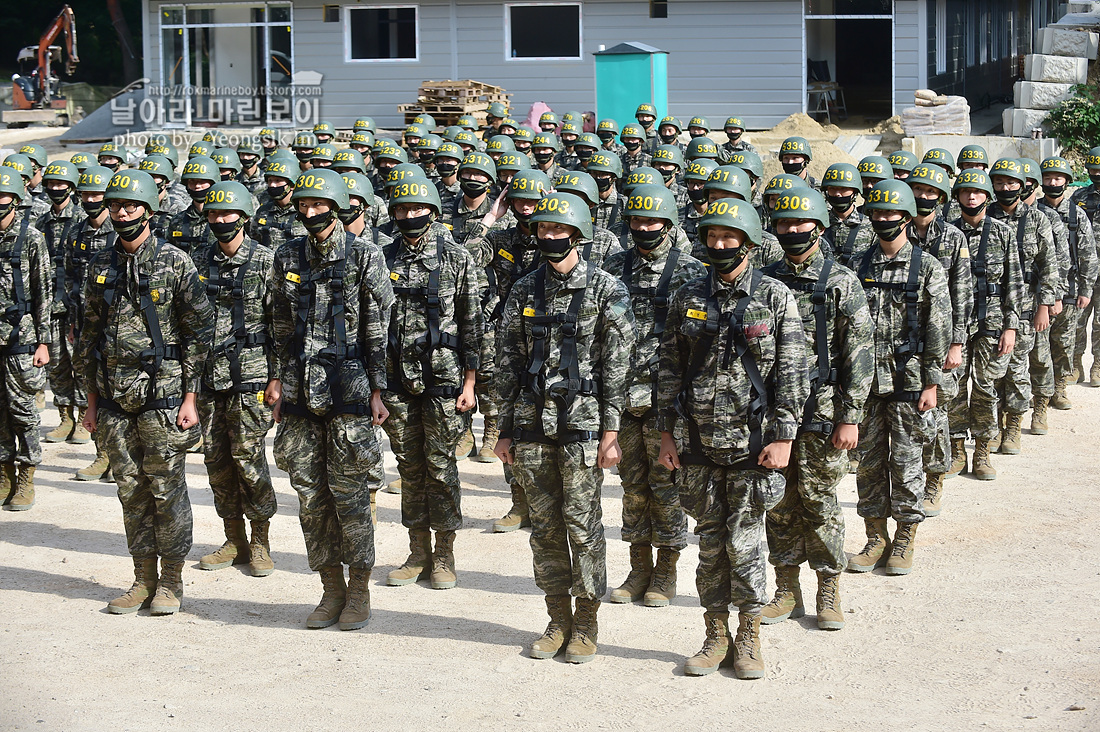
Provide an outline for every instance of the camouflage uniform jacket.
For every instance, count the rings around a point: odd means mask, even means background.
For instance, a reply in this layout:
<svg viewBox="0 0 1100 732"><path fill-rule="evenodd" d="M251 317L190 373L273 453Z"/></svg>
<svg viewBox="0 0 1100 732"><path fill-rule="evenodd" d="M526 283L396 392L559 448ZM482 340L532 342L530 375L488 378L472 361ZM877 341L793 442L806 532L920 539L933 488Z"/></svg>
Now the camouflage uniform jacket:
<svg viewBox="0 0 1100 732"><path fill-rule="evenodd" d="M672 192L678 209L682 209L690 204L691 200L686 188L676 177L668 181L667 188Z"/></svg>
<svg viewBox="0 0 1100 732"><path fill-rule="evenodd" d="M756 148L750 143L745 141L743 137L735 143L727 141L718 146L718 161L723 165L731 164L735 153L744 151L755 152Z"/></svg>
<svg viewBox="0 0 1100 732"><path fill-rule="evenodd" d="M698 211L694 205L690 203L680 208L679 224L684 231L692 245L694 250L698 242L698 233L697 228L699 220L706 214L705 206L702 212Z"/></svg>
<svg viewBox="0 0 1100 732"><path fill-rule="evenodd" d="M768 232L763 232L761 243L753 248L749 255L750 267L761 269L783 259L785 255L775 235ZM708 250L706 242L696 239L691 248L692 255L706 266L710 266Z"/></svg>
<svg viewBox="0 0 1100 732"><path fill-rule="evenodd" d="M924 237L920 237L915 226L910 226L908 232L910 241L937 259L943 267L947 279L952 308L951 344L966 344L974 324L974 279L970 262L971 252L966 239L958 228L948 223L941 216L936 216L930 223Z"/></svg>
<svg viewBox="0 0 1100 732"><path fill-rule="evenodd" d="M1074 188L1071 198L1072 203L1082 208L1088 216L1094 232L1100 229L1100 187L1092 183L1090 186ZM1098 246L1100 246L1100 237L1098 237Z"/></svg>
<svg viewBox="0 0 1100 732"><path fill-rule="evenodd" d="M559 438L559 421L569 430L595 432L618 431L622 413L626 406L628 375L635 334L629 296L623 282L581 258L570 272L563 274L546 264L515 282L506 304L497 337L497 366L492 383L493 397L499 407L499 425L502 435L513 435L514 429L544 434L549 439ZM523 376L531 366L536 333L546 328L544 358L536 378L545 393L561 379L562 349L565 340L562 325L536 323L536 289L540 279L544 283L543 316L567 315L575 295L580 298L576 317L575 356L579 379L595 381L595 389L577 395L561 415L562 405L547 394L541 406L534 390L523 386Z"/></svg>
<svg viewBox="0 0 1100 732"><path fill-rule="evenodd" d="M441 212L450 212L453 208L455 199L462 197L461 187L457 180L451 185L444 184L441 179L435 183L441 199Z"/></svg>
<svg viewBox="0 0 1100 732"><path fill-rule="evenodd" d="M385 353L389 312L393 302L393 294L382 253L357 238L348 243L348 234L338 221L328 239L320 243L311 235L290 239L275 251L270 284L274 304L272 322L277 366L276 377L281 380L283 398L318 415L325 415L338 399L346 404L367 402L371 391L386 388ZM359 356L344 358L340 375L342 394L333 394L331 349L337 346L338 334L332 312L334 302L331 276L316 279L299 352L295 329L299 327L299 301L303 277L301 262L303 246L308 270L314 277L343 261L342 293L345 346L358 346Z"/></svg>
<svg viewBox="0 0 1100 732"><path fill-rule="evenodd" d="M575 152L564 149L555 156L556 166L562 171L574 171L582 169L579 157ZM556 181L556 176L551 178L552 181Z"/></svg>
<svg viewBox="0 0 1100 732"><path fill-rule="evenodd" d="M620 182L625 181L634 170L640 167L647 167L652 165L652 156L643 143L643 147L633 154L625 150L620 156L622 165L623 173Z"/></svg>
<svg viewBox="0 0 1100 732"><path fill-rule="evenodd" d="M69 304L65 284L65 260L66 244L71 234L87 217L82 207L75 203L71 202L59 213L52 208L37 221L36 228L43 233L51 260L50 267L52 301L51 312L55 315L61 315L67 312Z"/></svg>
<svg viewBox="0 0 1100 732"><path fill-rule="evenodd" d="M170 219L166 229L167 241L183 251L188 253L208 245L214 245L216 241L210 232L205 213L197 210L192 205Z"/></svg>
<svg viewBox="0 0 1100 732"><path fill-rule="evenodd" d="M920 392L924 387L943 384L942 369L951 340L951 305L946 276L938 260L930 256L921 256L917 285L918 294L917 309L918 341L924 348L918 349L905 361L904 370L899 369L898 349L911 341L908 323L905 285L909 281L914 249L907 241L893 258L888 258L878 244L857 264L857 275L862 278L874 328L874 360L872 394L886 396L904 392ZM871 283L892 283L895 289L884 289ZM869 255L869 265L864 272L862 265Z"/></svg>
<svg viewBox="0 0 1100 732"><path fill-rule="evenodd" d="M624 145L612 139L611 141L602 145L600 149L609 153L620 156L627 151Z"/></svg>
<svg viewBox="0 0 1100 732"><path fill-rule="evenodd" d="M485 269L486 278L494 291L490 300L482 303L486 316L485 326L487 330L495 326L502 314L504 305L514 283L523 276L533 271L540 263L541 259L536 240L532 235L523 233L517 225L508 228L489 231L478 241L478 251L474 256L477 263Z"/></svg>
<svg viewBox="0 0 1100 732"><path fill-rule="evenodd" d="M400 235L384 251L396 297L388 325L388 348L386 354L386 369L389 380L388 391L418 395L434 387L450 390L461 388L464 370L478 370L483 327L478 270L473 258L466 249L441 233L429 229L414 249ZM426 294L404 291L410 289L427 290L433 272L438 272L438 329L443 341L429 354L423 348L430 328Z"/></svg>
<svg viewBox="0 0 1100 732"><path fill-rule="evenodd" d="M1090 297L1097 280L1100 276L1100 259L1098 255L1094 229L1084 209L1073 204L1068 196L1064 196L1056 207L1051 207L1060 217L1067 229L1067 250L1070 230L1071 209L1076 209L1076 246L1070 257L1076 259L1075 289L1070 290L1070 297L1083 296Z"/></svg>
<svg viewBox="0 0 1100 732"><path fill-rule="evenodd" d="M825 334L829 369L823 374L819 364L816 340L817 320L813 299L814 287L820 278L828 255L819 249L801 264L795 264L786 258L766 268L765 273L787 285L794 295L801 318L805 337L806 356L810 371L818 376L816 413L805 415L811 423L861 424L874 370L873 357L873 327L865 293L859 280L852 271L834 263L825 283L824 317L829 331ZM835 374L830 381L830 371Z"/></svg>
<svg viewBox="0 0 1100 732"><path fill-rule="evenodd" d="M599 201L596 206L594 224L601 228L607 229L617 236L621 234L626 225L622 217L625 209L626 199L612 187L607 198Z"/></svg>
<svg viewBox="0 0 1100 732"><path fill-rule="evenodd" d="M1058 212L1044 203L1040 199L1036 199L1036 203L1031 204L1047 218L1051 226L1053 239L1058 262L1058 297L1063 299L1070 288L1068 281L1072 264L1069 248L1069 231Z"/></svg>
<svg viewBox="0 0 1100 732"><path fill-rule="evenodd" d="M308 232L298 218L294 204L284 207L273 201L269 201L260 208L249 224L249 236L273 251L277 251L280 246L290 239L306 236Z"/></svg>
<svg viewBox="0 0 1100 732"><path fill-rule="evenodd" d="M92 259L97 253L114 245L117 238L108 215L98 229L93 229L90 221L87 217L71 230L68 238L63 244L63 265L65 273L64 282L65 293L63 300L67 302L70 319L78 332L82 326L83 318L83 295Z"/></svg>
<svg viewBox="0 0 1100 732"><path fill-rule="evenodd" d="M97 252L90 263L84 290L84 320L74 357L74 370L81 374L86 391L114 401L126 412L139 412L150 400L177 399L190 392L199 393L204 364L212 343L214 314L204 287L190 256L150 234L133 254L127 253L120 242ZM147 362L140 356L151 345L151 336L142 310L139 283L148 277L149 294L155 310L163 344L180 348L181 360L165 359L152 377L145 369ZM114 278L113 303L109 307L104 295Z"/></svg>
<svg viewBox="0 0 1100 732"><path fill-rule="evenodd" d="M752 281L759 280L743 314L743 331L748 344L746 355L752 356L765 383L774 387L760 425L766 441L795 439L809 390L805 338L795 299L786 286L748 266L733 282L725 282L713 272L684 284L672 299L661 344L658 389L659 428L672 433L682 445L690 431L679 410L697 425L701 445L707 457L716 462L731 465L748 456L750 441L750 406L754 398L751 382L741 359L737 357L731 322L737 301L748 296ZM716 334L702 360L699 374L689 373L698 349L705 347L708 303L713 298L719 314ZM681 407L677 406L681 392L685 394Z"/></svg>
<svg viewBox="0 0 1100 732"><path fill-rule="evenodd" d="M247 190L255 196L260 191L266 187L266 185L263 173L258 164L255 171L252 175L247 175L243 170L238 175L236 180L246 187Z"/></svg>
<svg viewBox="0 0 1100 732"><path fill-rule="evenodd" d="M34 221L17 212L8 227L0 236L0 312L4 312L4 317L0 318L0 346L7 348L18 346L33 346L52 343L51 322L53 271L46 241L42 233L33 225ZM18 261L19 280L15 279L15 246L22 238ZM16 286L22 293L22 311L18 314L12 309L17 305Z"/></svg>
<svg viewBox="0 0 1100 732"><path fill-rule="evenodd" d="M664 311L667 315L667 306L672 297L685 282L706 276L706 267L688 253L674 248L667 237L658 247L647 253L634 249L613 253L603 264L603 269L623 281L630 295L635 327L635 339L627 383L627 411L636 416L643 416L650 412L656 413L655 397L661 335L664 329L664 322L657 329L658 307L656 297L664 297ZM678 253L664 293L657 292L672 251ZM629 258L631 266L628 280L625 267Z"/></svg>
<svg viewBox="0 0 1100 732"><path fill-rule="evenodd" d="M32 225L48 212L52 205L48 198L44 195L29 195L24 197L16 207L23 215L29 215Z"/></svg>
<svg viewBox="0 0 1100 732"><path fill-rule="evenodd" d="M1032 207L1020 202L1010 215L997 204L990 205L987 214L1005 222L1012 231L1017 245L1025 283L1023 311L1029 320L1038 305L1051 305L1061 297L1058 273L1059 264L1054 244L1052 229L1048 218Z"/></svg>
<svg viewBox="0 0 1100 732"><path fill-rule="evenodd" d="M825 249L840 265L850 269L858 268L858 262L866 252L877 240L869 216L855 209L845 218L840 220L830 208L830 225L823 234Z"/></svg>
<svg viewBox="0 0 1100 732"><path fill-rule="evenodd" d="M624 247L619 238L606 229L593 226L593 239L589 240L582 239L578 243L577 248L581 257L597 268L601 267L605 259L616 252L624 251Z"/></svg>
<svg viewBox="0 0 1100 732"><path fill-rule="evenodd" d="M257 392L262 392L271 378L276 374L275 341L272 333L273 293L270 287L271 270L274 254L270 249L246 237L232 257L226 255L219 244L202 248L193 258L213 309L213 332L212 349L205 363L203 378L204 391L228 392L246 384L255 384ZM244 268L240 297L245 333L262 342L252 346L238 346L234 311L237 305L236 284ZM232 369L234 356L239 364L238 383L234 383Z"/></svg>
<svg viewBox="0 0 1100 732"><path fill-rule="evenodd" d="M1024 297L1022 275L1019 263L1019 251L1015 243L1015 232L1005 223L987 215L979 222L977 227L972 227L961 218L951 224L960 230L965 238L972 272L975 276L973 289L975 300L973 326L979 332L984 329L989 335L1008 329L1017 330L1020 323ZM986 217L990 219L991 223L984 261L979 257L982 234ZM984 267L987 289L984 293L981 289L977 277ZM989 295L988 288L995 285L1000 288L1002 295ZM979 318L983 298L986 312L984 324Z"/></svg>

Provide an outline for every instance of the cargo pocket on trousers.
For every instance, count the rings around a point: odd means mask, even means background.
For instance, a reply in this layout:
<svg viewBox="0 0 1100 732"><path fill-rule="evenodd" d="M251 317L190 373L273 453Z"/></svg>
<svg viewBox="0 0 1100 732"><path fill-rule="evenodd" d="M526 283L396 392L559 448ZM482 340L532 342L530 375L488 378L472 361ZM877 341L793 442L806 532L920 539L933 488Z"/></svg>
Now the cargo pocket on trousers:
<svg viewBox="0 0 1100 732"><path fill-rule="evenodd" d="M340 418L342 424L338 427L341 431L343 445L341 450L344 454L349 467L356 466L361 470L365 470L371 467L381 459L381 450L373 425L371 416L360 416L348 415Z"/></svg>
<svg viewBox="0 0 1100 732"><path fill-rule="evenodd" d="M753 478L752 501L759 508L766 512L774 508L784 496L786 481L781 471L770 470L765 472L755 474Z"/></svg>

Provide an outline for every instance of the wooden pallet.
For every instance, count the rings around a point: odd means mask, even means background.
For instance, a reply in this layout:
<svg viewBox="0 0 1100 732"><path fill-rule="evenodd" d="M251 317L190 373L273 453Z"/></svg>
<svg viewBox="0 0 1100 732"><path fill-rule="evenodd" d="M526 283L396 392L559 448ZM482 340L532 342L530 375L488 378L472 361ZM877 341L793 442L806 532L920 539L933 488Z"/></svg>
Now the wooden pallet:
<svg viewBox="0 0 1100 732"><path fill-rule="evenodd" d="M424 81L418 90L418 101L427 104L483 104L487 105L496 102L501 102L507 104L510 96L504 88L471 80L459 81Z"/></svg>
<svg viewBox="0 0 1100 732"><path fill-rule="evenodd" d="M429 112L436 120L438 129L456 124L459 119L463 116L473 116L480 126L484 126L487 122L485 109L473 112ZM410 124L414 123L416 117L424 112L418 110L401 110L404 114L405 122L406 126Z"/></svg>

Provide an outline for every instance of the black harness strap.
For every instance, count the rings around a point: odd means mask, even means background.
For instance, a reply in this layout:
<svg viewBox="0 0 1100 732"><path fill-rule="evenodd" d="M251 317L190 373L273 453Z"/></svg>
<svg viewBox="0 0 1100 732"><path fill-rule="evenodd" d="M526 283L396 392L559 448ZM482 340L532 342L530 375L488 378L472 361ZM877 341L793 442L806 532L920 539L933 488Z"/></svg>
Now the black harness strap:
<svg viewBox="0 0 1100 732"><path fill-rule="evenodd" d="M971 268L976 280L976 308L975 315L978 325L977 335L999 337L1000 331L987 328L985 322L988 315L988 298L993 297L1004 299L1005 289L1001 284L988 282L987 250L989 234L992 226L992 217L987 215L983 221L982 230L976 257L971 257ZM1007 277L1007 271L1003 276Z"/></svg>
<svg viewBox="0 0 1100 732"><path fill-rule="evenodd" d="M248 332L245 314L244 282L257 247L256 241L250 241L245 261L238 268L234 278L222 278L216 259L217 248L212 247L210 253L206 286L208 296L215 307L219 297L227 292L232 301L232 330L229 338L212 349L209 358L224 354L229 361L230 375L233 384L232 393L260 392L266 390L266 382L244 382L240 360L241 353L244 349L258 347L267 349L268 343L266 335L262 330L252 333ZM213 389L208 383L207 388Z"/></svg>
<svg viewBox="0 0 1100 732"><path fill-rule="evenodd" d="M678 260L682 252L673 246L669 251L663 270L656 287L644 288L636 286L632 283L635 253L635 249L628 250L625 257L622 281L627 285L631 298L639 297L651 300L654 308L654 326L653 333L659 343L665 329L669 303L669 291ZM657 381L656 374L659 364L659 348L646 360L645 367L650 376L652 392L651 408L641 417L647 419L657 414Z"/></svg>
<svg viewBox="0 0 1100 732"><path fill-rule="evenodd" d="M36 348L35 344L19 344L23 317L31 312L31 303L27 300L23 282L22 257L25 240L29 228L30 220L29 215L24 215L13 247L6 255L10 262L13 283L12 294L12 304L5 310L3 318L12 328L8 341L3 347L3 355L16 355L33 353Z"/></svg>
<svg viewBox="0 0 1100 732"><path fill-rule="evenodd" d="M854 256L854 248L859 228L859 224L849 227L849 232L845 242L837 253L835 257L838 263L845 267L849 267Z"/></svg>
<svg viewBox="0 0 1100 732"><path fill-rule="evenodd" d="M924 253L920 247L913 246L906 283L882 282L875 279L868 274L875 251L880 247L872 246L864 256L859 269L859 277L865 288L869 287L886 290L903 290L906 307L906 333L902 344L895 350L895 390L889 398L894 401L917 402L920 397L920 391L908 391L897 387L896 380L903 376L909 361L924 351L919 309L920 295L919 279L921 264Z"/></svg>
<svg viewBox="0 0 1100 732"><path fill-rule="evenodd" d="M1078 294L1078 290L1076 281L1080 268L1078 244L1079 240L1079 223L1077 206L1070 205L1068 219L1066 223L1068 234L1068 244L1070 259L1070 266L1068 277L1067 293L1063 298L1063 304L1068 305L1075 305Z"/></svg>

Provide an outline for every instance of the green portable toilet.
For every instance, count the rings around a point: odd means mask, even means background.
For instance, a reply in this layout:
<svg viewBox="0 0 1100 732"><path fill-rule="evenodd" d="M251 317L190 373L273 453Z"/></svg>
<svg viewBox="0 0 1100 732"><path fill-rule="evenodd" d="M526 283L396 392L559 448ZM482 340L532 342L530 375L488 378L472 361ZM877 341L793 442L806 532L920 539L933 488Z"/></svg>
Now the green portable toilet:
<svg viewBox="0 0 1100 732"><path fill-rule="evenodd" d="M658 121L667 114L668 98L667 66L668 52L639 42L625 42L608 49L595 52L597 120L612 118L619 124L620 130L624 124L635 122L634 114L638 105L644 102L652 103L656 107Z"/></svg>

